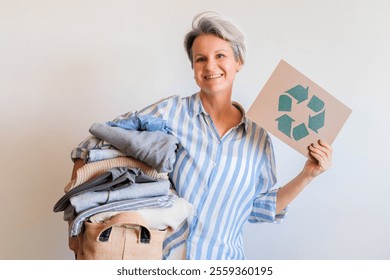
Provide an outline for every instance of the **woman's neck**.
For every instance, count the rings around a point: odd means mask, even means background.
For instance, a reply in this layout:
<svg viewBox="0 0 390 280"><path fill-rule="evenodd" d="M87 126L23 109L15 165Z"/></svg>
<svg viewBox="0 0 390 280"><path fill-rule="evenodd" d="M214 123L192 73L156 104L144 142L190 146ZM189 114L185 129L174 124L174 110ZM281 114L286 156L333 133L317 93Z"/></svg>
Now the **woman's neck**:
<svg viewBox="0 0 390 280"><path fill-rule="evenodd" d="M203 106L205 110L210 116L214 123L221 137L230 129L240 123L242 116L242 112L233 105L232 105L230 96L226 95L209 95L203 92L200 92L200 96Z"/></svg>
<svg viewBox="0 0 390 280"><path fill-rule="evenodd" d="M230 96L222 95L209 95L203 92L200 92L200 96L202 103L203 106L208 114L212 115L216 117L226 115L224 114L229 114L231 110L231 101Z"/></svg>

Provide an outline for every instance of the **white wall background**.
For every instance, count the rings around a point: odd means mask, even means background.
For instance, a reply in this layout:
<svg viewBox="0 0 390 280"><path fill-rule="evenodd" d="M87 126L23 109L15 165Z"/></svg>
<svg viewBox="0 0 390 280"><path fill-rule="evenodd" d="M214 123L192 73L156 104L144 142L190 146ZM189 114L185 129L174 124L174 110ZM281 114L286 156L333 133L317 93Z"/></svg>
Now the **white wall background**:
<svg viewBox="0 0 390 280"><path fill-rule="evenodd" d="M188 95L197 91L190 66L182 46L182 39L196 13L206 10L215 10L236 24L246 36L247 48L247 64L237 77L234 98L248 108L282 57L354 110L352 115L334 143L334 164L332 169L321 176L292 203L288 217L283 224L248 225L244 231L248 259L390 259L389 182L389 113L390 17L390 3L384 0L348 1L331 0L325 1L296 0L188 1L72 0L62 1L40 0L0 0L0 138L1 156L0 211L1 215L0 244L0 259L73 259L67 244L67 225L62 219L62 213L52 213L52 206L63 194L63 186L69 181L72 165L69 154L72 148L88 135L87 130L94 121L105 121L130 110L137 110L159 99L173 94ZM306 159L273 137L275 147L280 185L285 183L299 172Z"/></svg>

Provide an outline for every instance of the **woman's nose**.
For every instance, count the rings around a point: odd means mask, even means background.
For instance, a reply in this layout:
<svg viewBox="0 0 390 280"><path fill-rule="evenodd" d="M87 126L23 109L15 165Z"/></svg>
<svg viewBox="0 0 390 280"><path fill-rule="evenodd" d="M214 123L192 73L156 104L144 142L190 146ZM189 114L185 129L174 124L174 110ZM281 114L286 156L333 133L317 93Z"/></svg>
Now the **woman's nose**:
<svg viewBox="0 0 390 280"><path fill-rule="evenodd" d="M213 59L208 59L206 64L205 66L206 70L213 70L216 66L216 61Z"/></svg>

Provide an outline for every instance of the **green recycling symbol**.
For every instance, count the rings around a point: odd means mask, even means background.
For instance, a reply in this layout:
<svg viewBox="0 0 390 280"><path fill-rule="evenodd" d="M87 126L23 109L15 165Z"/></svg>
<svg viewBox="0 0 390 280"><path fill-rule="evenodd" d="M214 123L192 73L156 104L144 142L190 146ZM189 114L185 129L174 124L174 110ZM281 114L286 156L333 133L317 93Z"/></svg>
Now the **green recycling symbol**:
<svg viewBox="0 0 390 280"><path fill-rule="evenodd" d="M284 114L275 120L278 121L278 130L290 138L292 138L296 141L298 141L305 137L309 135L309 129L314 132L318 134L318 130L324 126L325 118L325 103L321 99L314 95L312 95L307 105L310 110L316 114L310 115L309 116L307 123L303 122L293 127L293 122L296 121L287 114ZM297 100L297 104L301 103L309 98L309 87L304 88L302 85L296 85L279 96L278 111L281 112L291 112L293 99Z"/></svg>

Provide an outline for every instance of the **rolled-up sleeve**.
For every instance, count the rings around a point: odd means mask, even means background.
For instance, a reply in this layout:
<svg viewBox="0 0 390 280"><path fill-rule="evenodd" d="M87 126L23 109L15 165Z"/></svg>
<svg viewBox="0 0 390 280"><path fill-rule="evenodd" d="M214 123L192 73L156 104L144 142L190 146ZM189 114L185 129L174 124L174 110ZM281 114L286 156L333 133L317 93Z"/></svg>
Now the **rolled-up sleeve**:
<svg viewBox="0 0 390 280"><path fill-rule="evenodd" d="M278 223L282 222L285 217L287 213L287 208L280 213L276 214L276 205L277 189L261 195L254 200L252 211L248 221L252 223L260 223L265 222L274 223Z"/></svg>
<svg viewBox="0 0 390 280"><path fill-rule="evenodd" d="M284 218L287 213L287 208L280 212L281 213L276 213L276 207L278 188L275 188L276 181L276 173L275 158L272 145L271 138L267 134L263 152L260 159L260 172L257 185L255 198L254 198L252 210L250 215L248 221L252 223L260 223L264 222L275 223L280 223Z"/></svg>
<svg viewBox="0 0 390 280"><path fill-rule="evenodd" d="M96 149L101 141L101 140L91 135L85 139L76 147L71 151L71 158L73 162L77 159L82 159L85 163L87 160L89 151L93 149Z"/></svg>

